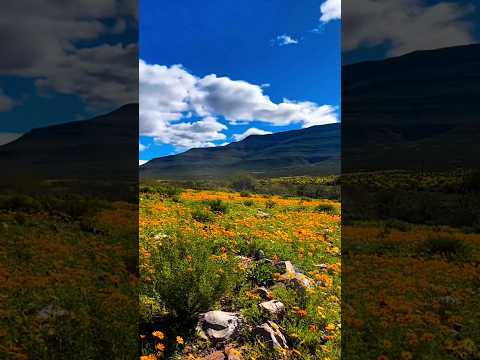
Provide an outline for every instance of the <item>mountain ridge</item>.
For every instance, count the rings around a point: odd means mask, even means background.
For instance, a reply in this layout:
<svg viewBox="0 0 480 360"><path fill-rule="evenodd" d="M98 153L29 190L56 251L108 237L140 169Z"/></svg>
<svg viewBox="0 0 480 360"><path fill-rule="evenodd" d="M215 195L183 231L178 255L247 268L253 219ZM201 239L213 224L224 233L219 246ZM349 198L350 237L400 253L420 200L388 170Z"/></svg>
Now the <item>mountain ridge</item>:
<svg viewBox="0 0 480 360"><path fill-rule="evenodd" d="M163 157L155 158L140 166L140 177L145 178L173 179L186 178L210 178L232 176L237 173L249 173L264 176L275 176L305 173L321 175L339 173L340 147L340 123L331 124L314 126L305 129L293 130L264 135L252 135L240 141L219 147L189 149L184 153Z"/></svg>

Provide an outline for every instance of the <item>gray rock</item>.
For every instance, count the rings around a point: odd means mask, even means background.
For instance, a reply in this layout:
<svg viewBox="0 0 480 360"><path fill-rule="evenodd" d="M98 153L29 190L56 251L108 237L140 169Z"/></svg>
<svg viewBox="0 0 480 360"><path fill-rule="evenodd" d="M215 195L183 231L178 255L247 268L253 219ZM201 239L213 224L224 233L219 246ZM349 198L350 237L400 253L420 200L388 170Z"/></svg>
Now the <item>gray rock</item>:
<svg viewBox="0 0 480 360"><path fill-rule="evenodd" d="M253 333L264 341L265 341L274 349L289 349L285 338L280 329L278 325L270 321L254 328Z"/></svg>
<svg viewBox="0 0 480 360"><path fill-rule="evenodd" d="M49 305L48 305L43 308L37 313L36 318L41 321L46 321L46 320L55 318L67 315L67 311L59 307L55 307L55 306L51 304Z"/></svg>
<svg viewBox="0 0 480 360"><path fill-rule="evenodd" d="M275 265L277 269L283 273L293 273L296 271L294 265L289 261L281 261L275 264Z"/></svg>
<svg viewBox="0 0 480 360"><path fill-rule="evenodd" d="M263 218L269 218L270 216L271 215L267 213L260 210L258 210L257 215L258 217Z"/></svg>
<svg viewBox="0 0 480 360"><path fill-rule="evenodd" d="M296 286L301 289L307 289L312 288L316 285L315 284L314 280L299 272L286 272L286 273L282 275L277 279L280 281L293 283Z"/></svg>
<svg viewBox="0 0 480 360"><path fill-rule="evenodd" d="M222 342L228 340L237 336L243 324L243 323L239 316L235 313L219 311L210 311L201 315L201 316L196 329L200 337L218 342Z"/></svg>
<svg viewBox="0 0 480 360"><path fill-rule="evenodd" d="M265 311L271 315L271 316L276 317L282 316L285 312L285 307L283 303L277 300L272 300L270 301L262 302L259 306Z"/></svg>

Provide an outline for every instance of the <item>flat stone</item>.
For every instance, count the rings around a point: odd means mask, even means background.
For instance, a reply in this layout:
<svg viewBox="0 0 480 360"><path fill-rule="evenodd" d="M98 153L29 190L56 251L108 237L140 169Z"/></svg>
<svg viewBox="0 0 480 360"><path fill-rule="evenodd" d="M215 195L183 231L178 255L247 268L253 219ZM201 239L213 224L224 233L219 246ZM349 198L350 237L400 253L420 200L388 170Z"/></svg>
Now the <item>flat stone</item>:
<svg viewBox="0 0 480 360"><path fill-rule="evenodd" d="M282 316L285 312L285 307L283 303L277 300L270 300L272 301L267 301L262 303L259 305L263 310L267 312L271 315L275 317Z"/></svg>
<svg viewBox="0 0 480 360"><path fill-rule="evenodd" d="M196 329L200 336L200 337L219 342L225 341L236 336L241 328L242 322L238 315L235 313L219 311L210 311L201 315L201 316Z"/></svg>
<svg viewBox="0 0 480 360"><path fill-rule="evenodd" d="M277 325L269 320L268 322L254 328L253 333L264 341L268 343L272 349L288 349L288 345L284 336Z"/></svg>

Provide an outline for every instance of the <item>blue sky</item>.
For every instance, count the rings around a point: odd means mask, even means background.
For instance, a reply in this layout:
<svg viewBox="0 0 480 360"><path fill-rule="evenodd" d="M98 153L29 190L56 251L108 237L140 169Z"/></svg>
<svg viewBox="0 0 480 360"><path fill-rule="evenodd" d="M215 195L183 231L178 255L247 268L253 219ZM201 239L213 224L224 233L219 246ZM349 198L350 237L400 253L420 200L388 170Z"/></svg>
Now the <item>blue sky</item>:
<svg viewBox="0 0 480 360"><path fill-rule="evenodd" d="M337 18L327 22L320 21L322 1L307 0L303 1L279 0L260 1L256 0L236 1L227 0L159 2L155 0L142 0L140 10L140 57L148 68L154 64L162 66L156 73L161 83L174 65L182 65L178 70L187 77L191 75L196 78L191 85L197 90L207 75L215 74L208 91L212 99L228 92L242 81L246 87L244 93L239 89L238 97L248 97L251 92L256 94L251 102L245 102L241 106L254 108L241 115L225 105L234 106L232 98L220 99L214 104L208 102L209 109L204 113L190 109L176 112L180 117L168 122L166 126L188 123L184 131L205 131L205 140L210 136L210 140L200 144L202 139L194 139L189 143L179 147L181 133L175 129L174 139L164 136L158 137L158 132L165 130L165 125L157 131L150 129L156 125L149 124L148 136L141 136L140 142L147 147L141 152L140 159L149 159L185 150L187 145L219 145L236 140L233 135L241 134L252 128L269 132L283 131L319 123L331 122L338 118L340 101L340 22ZM309 113L303 122L283 118L276 109L259 122L254 117L260 115L263 106L279 106L285 99L298 104L309 102L309 106L300 105L291 110L300 114ZM210 123L218 130L212 132L209 126L201 126L197 129L192 124L211 116ZM142 94L142 74L141 70L140 98L141 108L150 108L142 103L142 96L154 98L154 93ZM223 87L212 96L213 86L220 86L221 78L225 79ZM319 111L325 116L311 114L326 104L330 106ZM205 100L197 100L193 106L203 107ZM269 96L270 103L260 96ZM160 89L168 92L162 83ZM153 115L148 121L155 122Z"/></svg>

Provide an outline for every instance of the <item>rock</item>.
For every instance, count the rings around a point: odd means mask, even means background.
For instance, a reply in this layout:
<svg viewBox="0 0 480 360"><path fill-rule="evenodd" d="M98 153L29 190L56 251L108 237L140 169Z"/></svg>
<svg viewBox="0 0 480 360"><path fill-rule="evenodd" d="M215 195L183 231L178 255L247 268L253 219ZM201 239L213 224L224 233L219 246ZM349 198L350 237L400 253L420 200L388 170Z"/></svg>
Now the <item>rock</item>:
<svg viewBox="0 0 480 360"><path fill-rule="evenodd" d="M152 238L157 241L158 241L168 238L168 235L163 233L159 233L157 234Z"/></svg>
<svg viewBox="0 0 480 360"><path fill-rule="evenodd" d="M289 261L281 261L275 264L275 265L278 270L283 273L293 273L296 271L294 265Z"/></svg>
<svg viewBox="0 0 480 360"><path fill-rule="evenodd" d="M255 259L257 260L261 260L265 258L265 254L263 250L259 249L261 250L258 250L255 254Z"/></svg>
<svg viewBox="0 0 480 360"><path fill-rule="evenodd" d="M258 210L257 215L258 217L263 218L269 218L270 216L271 215L267 213L260 210Z"/></svg>
<svg viewBox="0 0 480 360"><path fill-rule="evenodd" d="M283 303L277 300L272 300L270 301L262 302L259 306L265 311L271 315L271 316L276 317L282 316L285 312L285 307Z"/></svg>
<svg viewBox="0 0 480 360"><path fill-rule="evenodd" d="M257 294L259 294L261 298L266 299L271 299L271 293L267 288L262 286L257 288L256 289Z"/></svg>
<svg viewBox="0 0 480 360"><path fill-rule="evenodd" d="M196 329L201 337L218 342L223 342L238 335L243 323L237 314L229 312L217 311L209 311L208 313L202 314Z"/></svg>
<svg viewBox="0 0 480 360"><path fill-rule="evenodd" d="M220 351L216 351L206 356L201 358L201 360L225 360L225 356L223 352Z"/></svg>
<svg viewBox="0 0 480 360"><path fill-rule="evenodd" d="M264 341L265 341L274 349L288 349L288 345L284 336L277 325L269 320L268 322L254 328L253 333Z"/></svg>
<svg viewBox="0 0 480 360"><path fill-rule="evenodd" d="M278 279L280 281L293 283L296 286L301 289L307 289L312 288L315 286L315 282L304 274L297 272L288 272L286 273L281 275Z"/></svg>
<svg viewBox="0 0 480 360"><path fill-rule="evenodd" d="M51 304L46 306L37 313L36 317L38 320L45 321L51 318L55 318L67 315L68 312L62 308L56 307Z"/></svg>

